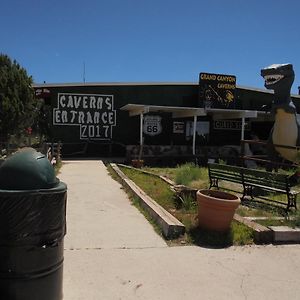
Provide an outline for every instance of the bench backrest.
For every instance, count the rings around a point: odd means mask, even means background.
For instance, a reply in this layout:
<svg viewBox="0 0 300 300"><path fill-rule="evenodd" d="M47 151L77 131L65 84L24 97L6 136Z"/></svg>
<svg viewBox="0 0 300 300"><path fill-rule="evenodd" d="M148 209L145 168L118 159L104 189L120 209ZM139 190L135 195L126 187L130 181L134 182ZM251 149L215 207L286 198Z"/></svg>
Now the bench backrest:
<svg viewBox="0 0 300 300"><path fill-rule="evenodd" d="M210 178L217 178L221 180L228 180L234 182L243 184L242 183L242 178L241 169L245 169L239 167L228 165L224 165L213 163L209 163L208 165L208 169Z"/></svg>
<svg viewBox="0 0 300 300"><path fill-rule="evenodd" d="M289 189L290 185L289 184L289 175L274 173L260 170L246 169L243 172L243 178L244 184L246 184L258 186L266 186L272 189L284 190Z"/></svg>
<svg viewBox="0 0 300 300"><path fill-rule="evenodd" d="M216 164L217 163L208 163L208 169L210 178L217 178L221 180L226 180L247 185L258 186L263 186L272 189L282 190L282 191L290 189L289 179L289 175L283 174L274 173L261 170L251 169L236 166Z"/></svg>

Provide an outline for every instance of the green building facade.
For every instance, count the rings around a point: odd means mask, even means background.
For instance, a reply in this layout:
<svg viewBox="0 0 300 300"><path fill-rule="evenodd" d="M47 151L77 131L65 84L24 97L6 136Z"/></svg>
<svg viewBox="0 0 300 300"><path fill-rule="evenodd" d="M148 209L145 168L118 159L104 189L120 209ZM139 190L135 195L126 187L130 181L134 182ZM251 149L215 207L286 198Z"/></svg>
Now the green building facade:
<svg viewBox="0 0 300 300"><path fill-rule="evenodd" d="M48 136L52 142L62 142L64 155L120 156L137 155L137 148L141 143L141 133L145 156L157 155L174 151L178 154L191 154L191 147L194 142L198 154L204 146L240 145L242 120L244 123L244 138L249 138L251 131L256 133L260 139L267 139L273 123L273 118L269 112L272 104L273 94L267 90L239 87L233 87L230 82L219 85L229 91L228 101L222 102L222 97L217 85L213 92L207 93L199 83L90 83L68 84L34 84L37 97L44 99L44 109L47 121ZM142 125L140 114L125 108L129 106L141 105L143 111ZM202 108L204 113L197 115L196 119L188 114L189 108ZM246 113L244 120L235 117L231 118L232 112L242 112L248 110L250 118ZM293 96L294 104L300 109L300 96ZM194 141L193 132L196 123L196 136ZM182 114L174 114L179 108ZM258 112L255 116L250 112ZM207 86L211 87L208 81Z"/></svg>

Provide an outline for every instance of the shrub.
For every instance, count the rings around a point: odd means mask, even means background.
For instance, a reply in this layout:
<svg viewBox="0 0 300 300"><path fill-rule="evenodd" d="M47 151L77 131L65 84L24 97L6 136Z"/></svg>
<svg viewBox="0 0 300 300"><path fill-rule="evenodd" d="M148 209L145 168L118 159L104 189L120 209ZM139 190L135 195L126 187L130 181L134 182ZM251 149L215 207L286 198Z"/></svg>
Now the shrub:
<svg viewBox="0 0 300 300"><path fill-rule="evenodd" d="M190 195L182 195L184 196L180 197L181 203L181 207L186 211L190 211L195 209L196 205L195 198Z"/></svg>
<svg viewBox="0 0 300 300"><path fill-rule="evenodd" d="M204 175L204 170L206 174L206 172L204 168L200 168L194 164L192 163L188 163L178 167L178 171L177 169L175 179L176 184L178 184L187 185L193 181L198 180L196 179L202 178L207 175Z"/></svg>

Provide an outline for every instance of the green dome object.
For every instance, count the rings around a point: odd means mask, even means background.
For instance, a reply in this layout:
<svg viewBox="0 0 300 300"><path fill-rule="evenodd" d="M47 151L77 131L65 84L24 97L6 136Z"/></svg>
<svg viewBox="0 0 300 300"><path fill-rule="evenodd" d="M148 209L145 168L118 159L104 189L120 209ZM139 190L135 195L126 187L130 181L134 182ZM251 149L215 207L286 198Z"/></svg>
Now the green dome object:
<svg viewBox="0 0 300 300"><path fill-rule="evenodd" d="M54 169L53 167L45 155L39 152L32 148L27 148L19 151L14 154L8 158L1 164L0 169L0 189L9 190L26 190L47 189L55 187L59 184L59 179L56 178Z"/></svg>

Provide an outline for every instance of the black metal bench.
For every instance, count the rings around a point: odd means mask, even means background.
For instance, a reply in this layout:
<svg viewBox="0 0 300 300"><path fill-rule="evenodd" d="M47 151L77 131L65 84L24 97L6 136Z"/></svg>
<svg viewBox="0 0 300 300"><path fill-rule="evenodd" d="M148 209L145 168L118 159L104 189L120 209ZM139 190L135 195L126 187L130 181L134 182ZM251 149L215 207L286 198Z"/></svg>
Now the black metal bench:
<svg viewBox="0 0 300 300"><path fill-rule="evenodd" d="M293 207L297 210L297 205L296 201L297 195L299 191L292 189L289 179L290 176L286 174L282 174L250 169L244 169L242 173L243 177L243 181L244 191L242 199L247 195L254 199L253 190L257 189L273 193L277 193L286 194L287 198L287 205L286 209L289 210L289 208ZM279 202L274 200L272 201Z"/></svg>
<svg viewBox="0 0 300 300"><path fill-rule="evenodd" d="M292 206L297 210L297 205L296 201L297 195L300 191L293 189L290 183L289 178L290 176L286 174L281 174L268 172L260 170L254 170L236 166L224 165L209 163L208 165L210 184L210 188L214 187L219 188L218 180L220 180L232 182L241 184L243 187L243 192L242 201L246 196L250 196L252 200L254 197L254 192L258 192L265 191L273 193L279 193L287 195L287 204L279 201L273 200L271 201L282 204L286 204L286 209L289 210ZM255 194L255 197L261 198L267 200L271 200L269 199Z"/></svg>

